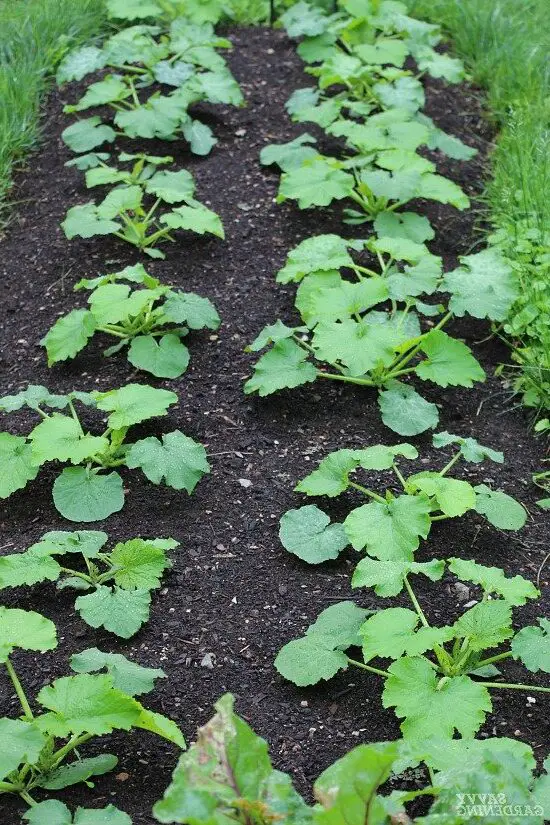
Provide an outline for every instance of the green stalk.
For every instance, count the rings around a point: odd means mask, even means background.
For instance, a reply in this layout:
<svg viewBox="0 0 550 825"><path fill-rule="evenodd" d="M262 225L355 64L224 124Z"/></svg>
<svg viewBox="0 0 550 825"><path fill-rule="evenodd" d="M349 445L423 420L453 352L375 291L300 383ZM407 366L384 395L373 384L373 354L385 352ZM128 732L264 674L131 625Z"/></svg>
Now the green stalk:
<svg viewBox="0 0 550 825"><path fill-rule="evenodd" d="M14 687L24 713L25 718L28 720L33 720L34 716L31 708L24 691L11 662L8 657L5 662L6 668Z"/></svg>
<svg viewBox="0 0 550 825"><path fill-rule="evenodd" d="M439 477L445 476L459 460L462 454L460 450L459 450L448 463L439 473Z"/></svg>
<svg viewBox="0 0 550 825"><path fill-rule="evenodd" d="M19 795L20 795L23 800L31 807L36 806L36 802L30 795L27 791L21 791Z"/></svg>
<svg viewBox="0 0 550 825"><path fill-rule="evenodd" d="M476 666L477 668L485 666L512 657L512 651L507 652L503 653L490 657L479 662Z"/></svg>
<svg viewBox="0 0 550 825"><path fill-rule="evenodd" d="M395 474L400 482L402 486L405 491L407 490L407 486L405 478L404 478L395 462L392 464L392 468Z"/></svg>
<svg viewBox="0 0 550 825"><path fill-rule="evenodd" d="M349 486L361 492L365 495L371 498L380 503L385 504L388 502L383 497L367 488L355 482L349 481Z"/></svg>
<svg viewBox="0 0 550 825"><path fill-rule="evenodd" d="M320 377L333 380L337 380L362 386L374 387L377 386L372 380L368 379L357 378L349 376L343 375L337 375L330 373L323 372L319 370L317 373L317 377Z"/></svg>
<svg viewBox="0 0 550 825"><path fill-rule="evenodd" d="M550 687L542 687L520 683L516 684L508 683L488 682L482 681L481 684L488 688L498 689L501 688L503 689L520 690L538 692L550 693Z"/></svg>
<svg viewBox="0 0 550 825"><path fill-rule="evenodd" d="M50 770L56 768L65 758L69 753L83 744L93 737L93 734L85 733L77 736L73 736L66 745L65 745L57 751L53 753L50 759L51 763Z"/></svg>
<svg viewBox="0 0 550 825"><path fill-rule="evenodd" d="M4 781L0 781L0 793L7 792L5 793L18 792L18 786L12 783Z"/></svg>
<svg viewBox="0 0 550 825"><path fill-rule="evenodd" d="M94 584L93 579L89 576L81 572L70 569L71 568L60 567L61 571L66 574L72 577L77 577L82 579L90 584Z"/></svg>
<svg viewBox="0 0 550 825"><path fill-rule="evenodd" d="M349 657L346 657L349 663L359 668L384 678L386 678L390 675L386 671L370 666L353 659Z"/></svg>

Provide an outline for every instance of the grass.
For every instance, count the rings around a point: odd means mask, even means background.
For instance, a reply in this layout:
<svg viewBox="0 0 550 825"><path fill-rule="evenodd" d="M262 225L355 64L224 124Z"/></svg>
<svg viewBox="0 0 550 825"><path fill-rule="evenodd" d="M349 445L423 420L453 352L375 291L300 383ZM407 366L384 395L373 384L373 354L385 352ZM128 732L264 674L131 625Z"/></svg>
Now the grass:
<svg viewBox="0 0 550 825"><path fill-rule="evenodd" d="M9 212L9 197L14 172L25 156L37 146L40 138L40 106L53 71L68 47L88 40L101 30L105 19L104 0L0 0L0 224L6 220Z"/></svg>
<svg viewBox="0 0 550 825"><path fill-rule="evenodd" d="M550 31L548 25L548 0L407 0L412 13L441 24L451 36L457 53L464 59L475 82L486 89L489 115L501 129L492 160L492 175L487 185L487 202L500 244L520 276L522 293L504 330L513 348L513 358L516 363L514 386L526 404L540 414L550 408L550 201L548 194L550 181Z"/></svg>

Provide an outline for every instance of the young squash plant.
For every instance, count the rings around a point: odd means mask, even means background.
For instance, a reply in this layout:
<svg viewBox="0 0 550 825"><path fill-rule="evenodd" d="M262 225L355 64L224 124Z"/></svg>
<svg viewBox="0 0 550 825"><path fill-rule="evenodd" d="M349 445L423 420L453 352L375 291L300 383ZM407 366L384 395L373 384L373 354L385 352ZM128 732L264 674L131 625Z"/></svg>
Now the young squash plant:
<svg viewBox="0 0 550 825"><path fill-rule="evenodd" d="M199 729L197 740L180 759L164 797L152 809L156 820L162 823L197 824L196 810L207 810L212 822L264 825L279 822L289 825L324 825L344 822L348 825L439 825L444 822L466 825L476 816L475 805L467 802L467 795L479 805L479 799L487 799L487 809L493 806L497 822L506 802L512 815L505 820L517 825L526 820L532 825L542 825L548 790L548 773L534 778L535 760L532 749L522 742L506 738L444 740L435 736L413 746L404 740L359 745L332 764L317 779L313 788L314 805L307 804L294 788L290 776L273 768L266 744L233 709L234 698L227 693L215 705L216 713L206 725ZM414 790L392 790L389 794L384 784L410 769L415 769ZM408 816L407 805L420 797L434 799L427 814L413 820ZM419 766L426 778L419 781ZM405 773L402 784L408 781Z"/></svg>
<svg viewBox="0 0 550 825"><path fill-rule="evenodd" d="M191 330L209 329L216 330L221 323L216 308L209 300L196 294L175 290L149 275L143 266L139 264L111 274L91 279L82 279L75 286L75 290L89 289L88 309L74 309L57 320L41 342L46 348L49 366L75 357L97 332L113 337L118 342L104 351L104 356L111 356L128 346L128 361L135 367L162 378L177 378L186 371L190 358L189 350L182 340Z"/></svg>
<svg viewBox="0 0 550 825"><path fill-rule="evenodd" d="M116 469L124 465L131 469L141 468L147 479L157 485L164 481L167 486L192 493L202 476L210 470L204 447L178 430L162 435L162 441L153 435L132 442L127 439L128 431L132 426L166 414L169 407L178 401L176 393L139 384L129 384L123 387L104 392L74 392L64 395L50 393L44 386L32 385L20 393L0 398L0 411L13 412L27 407L42 419L26 436L0 433L0 454L2 461L2 472L0 476L0 498L7 498L16 491L25 488L28 482L35 479L41 467L52 461L70 465L59 474L53 485L53 503L61 515L71 521L89 522L103 520L124 506L123 481ZM88 432L76 410L76 404L107 413L106 426L98 435Z"/></svg>
<svg viewBox="0 0 550 825"><path fill-rule="evenodd" d="M86 158L86 183L88 188L113 184L114 186L99 203L90 202L70 208L61 225L67 238L81 237L85 238L111 234L135 246L141 251L153 258L165 258L164 254L156 245L165 240L174 241L171 230L180 229L189 230L201 235L209 233L224 239L224 230L219 216L194 198L195 184L192 175L186 170L173 171L159 170L158 167L170 162L172 158L121 153L118 162L130 164L130 169L108 166L97 153L87 153ZM159 215L158 209L163 204L181 204Z"/></svg>
<svg viewBox="0 0 550 825"><path fill-rule="evenodd" d="M408 212L379 215L375 222L376 236L367 241L346 240L336 235L322 235L307 239L289 253L286 264L276 277L280 283L299 283L295 303L303 324L291 327L278 320L264 329L246 350L254 352L269 348L254 366L253 376L245 383L245 392L266 396L283 388L292 388L321 379L379 389L378 402L384 424L402 436L411 436L437 426L439 415L436 405L426 400L407 381L412 377L443 387L454 386L472 387L474 382L486 380L484 371L467 345L443 331L455 315L502 320L518 294L517 278L494 249L463 257L459 268L443 274L441 259L431 254L424 242L433 238L433 231L426 217ZM374 264L367 266L356 263L349 251L368 251ZM342 276L352 273L354 281Z"/></svg>
<svg viewBox="0 0 550 825"><path fill-rule="evenodd" d="M80 79L105 67L113 71L89 86L82 98L76 103L65 107L65 112L78 114L97 107L109 107L113 113L113 124L106 123L97 115L78 121L65 130L62 137L70 148L77 152L87 151L113 141L119 135L131 138L173 140L185 138L194 154L207 155L217 141L208 125L194 118L189 112L189 107L201 101L217 104L243 105L244 100L238 84L216 48L232 48L229 40L217 37L211 23L179 17L164 25L138 24L122 30L106 40L101 48L86 46L70 52L60 65L57 76L58 84ZM141 91L157 83L172 90L166 95L157 89L145 99L140 99Z"/></svg>
<svg viewBox="0 0 550 825"><path fill-rule="evenodd" d="M452 445L456 450L449 461L439 470L425 470L408 475L398 464L399 459L414 460L420 456L412 444L377 445L358 450L340 449L323 458L318 467L297 485L296 490L309 496L334 498L350 490L360 492L368 501L350 512L343 523L330 523L330 518L314 504L285 512L280 523L280 537L284 547L304 561L315 564L334 559L350 544L358 552L364 551L371 558L360 563L358 570L384 563L401 565L412 564L421 539L426 540L434 522L461 517L470 512L476 512L498 529L516 531L524 526L527 513L520 503L501 490L494 490L485 484L473 485L467 481L448 475L459 462L478 464L486 460L501 463L505 460L502 453L481 445L474 439L443 432L433 435L433 446L442 449ZM377 492L356 479L356 473L361 470L368 472L391 471L400 489L397 494L390 488Z"/></svg>
<svg viewBox="0 0 550 825"><path fill-rule="evenodd" d="M56 582L57 589L70 588L87 593L76 598L75 606L81 617L92 628L102 627L120 637L127 639L134 635L149 618L152 591L160 586L163 573L171 564L165 552L180 546L174 539L145 539L137 538L117 543L109 552L102 550L108 539L107 533L99 531L53 531L47 533L26 551L0 557L0 588L31 586L43 581ZM62 555L71 557L59 560Z"/></svg>
<svg viewBox="0 0 550 825"><path fill-rule="evenodd" d="M90 778L112 771L118 763L117 756L106 753L90 757L81 756L80 750L89 741L117 730L141 729L158 735L181 748L185 748L185 741L177 725L167 717L145 708L134 696L153 689L155 679L165 675L161 670L142 667L119 654L104 654L95 648L73 656L72 665L76 675L62 677L41 688L34 701L29 699L10 658L14 650L46 652L57 648L57 635L55 625L39 613L0 606L0 665L4 666L17 696L21 711L16 718L0 718L0 735L5 746L0 763L0 794L17 794L34 809L34 791L58 790L83 782L91 786ZM59 806L42 803L42 811L27 814L27 821L34 825L53 822L42 817L44 811L52 815L60 812ZM123 825L129 821L118 812L108 823ZM108 673L96 673L105 668Z"/></svg>

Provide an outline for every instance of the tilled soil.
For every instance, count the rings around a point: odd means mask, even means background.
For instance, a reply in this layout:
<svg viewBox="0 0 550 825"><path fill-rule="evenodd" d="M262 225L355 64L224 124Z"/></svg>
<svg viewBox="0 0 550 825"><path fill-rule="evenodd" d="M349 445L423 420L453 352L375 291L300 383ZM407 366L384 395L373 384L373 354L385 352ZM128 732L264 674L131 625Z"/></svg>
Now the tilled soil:
<svg viewBox="0 0 550 825"><path fill-rule="evenodd" d="M330 450L398 440L380 421L374 392L316 384L261 400L244 396L242 386L254 360L243 349L267 322L293 319L293 289L276 285L274 277L293 245L316 233L366 234L341 224L341 207L301 212L292 204L276 206L277 173L261 168L257 157L264 144L288 140L306 130L290 123L283 104L293 89L313 84L285 35L262 28L230 31L235 47L228 60L246 95L247 108L201 107L199 114L212 124L220 142L208 158L191 157L182 143L132 142L132 150L171 155L197 177L197 196L223 216L226 242L181 235L176 245L166 247L167 261L145 262L150 272L164 281L211 297L224 320L218 335L192 334L190 370L181 379L165 383L134 372L123 356L104 359L99 341L74 360L49 370L39 340L57 317L85 300L71 291L75 280L135 263L139 256L116 239L66 240L59 226L68 207L89 200L81 172L63 167L70 156L59 135L70 121L62 112L63 103L75 101L78 89L68 88L52 93L45 112L43 146L17 182L18 214L1 243L0 353L5 393L39 382L55 391L117 387L133 379L175 389L181 398L175 410L142 431L159 433L178 428L206 444L213 468L192 497L152 485L138 472L126 473L127 505L104 525L113 540L170 535L181 542L161 590L155 594L150 621L129 643L87 627L74 612L74 593L47 584L7 594L6 604L40 611L58 624L60 647L47 655L18 654L13 657L24 685L33 696L44 683L69 672L70 653L94 646L129 655L144 664L164 667L167 676L144 703L175 718L189 740L212 713L212 703L227 690L235 693L238 712L269 742L275 766L292 773L299 789L308 795L314 778L329 764L357 743L396 737L400 733L393 712L382 710L377 678L350 670L317 689L299 690L279 677L272 663L282 644L299 635L329 604L351 597L366 608L380 602L371 592L352 593L348 583L356 559L351 551L334 563L311 568L283 551L277 536L280 514L305 502L292 488ZM427 396L441 406L441 428L469 436L506 453L506 465L469 465L475 483L490 481L524 501L531 517L520 535L502 533L473 516L435 526L418 559L458 555L535 579L548 547L548 529L534 503L537 495L529 479L540 463L541 447L530 433L523 412L514 407L492 372L508 356L483 323L462 323L454 328L475 350L490 378L474 390L434 389ZM107 750L119 756L118 770L97 780L94 792L81 786L55 795L87 807L113 803L130 814L135 825L154 823L149 810L167 786L177 751L156 737L140 732L102 738L86 754ZM441 159L440 168L474 197L479 194L491 133L483 120L476 90L429 82L427 112L439 125L479 149L479 157L466 164ZM56 472L48 470L2 505L0 550L21 551L50 529L72 529L53 508L50 489ZM550 734L548 715L541 700L529 705L525 694L494 693L494 712L483 729L487 735L516 735L545 754ZM476 249L478 210L460 213L450 207L422 205L439 233L431 248L453 266L458 255ZM419 583L418 592L431 619L444 623L462 611L458 592L446 581L436 586ZM517 611L522 623L548 613L548 567L541 570L542 603ZM414 440L423 455L417 467L441 466L443 458L426 435ZM17 713L11 683L0 676L0 704L4 713ZM22 808L17 800L0 799L3 824L16 825ZM22 413L7 420L4 428L22 432L32 416ZM352 494L328 508L337 517L347 512L356 499ZM385 483L374 474L369 486Z"/></svg>

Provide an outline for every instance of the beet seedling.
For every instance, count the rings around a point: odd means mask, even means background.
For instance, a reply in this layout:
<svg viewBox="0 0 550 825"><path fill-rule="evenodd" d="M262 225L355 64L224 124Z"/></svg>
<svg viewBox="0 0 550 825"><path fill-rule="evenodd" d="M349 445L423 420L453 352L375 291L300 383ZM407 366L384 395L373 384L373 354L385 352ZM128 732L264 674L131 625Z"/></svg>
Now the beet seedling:
<svg viewBox="0 0 550 825"><path fill-rule="evenodd" d="M54 531L46 534L26 551L0 557L0 588L27 586L46 581L57 582L57 589L70 588L90 593L77 597L75 606L84 621L94 628L101 627L123 638L128 638L135 634L149 618L151 591L159 587L164 572L171 564L165 552L180 546L172 539L145 539L137 538L118 543L108 552L102 549L108 539L107 533L97 531L82 531L76 532ZM58 561L58 557L70 554L71 558Z"/></svg>
<svg viewBox="0 0 550 825"><path fill-rule="evenodd" d="M73 392L66 395L51 394L44 386L30 385L24 392L0 398L0 411L12 412L27 406L43 420L26 436L17 436L7 432L0 433L0 454L4 470L0 479L0 498L6 498L35 479L41 467L51 461L71 464L56 479L53 486L53 501L60 514L69 520L87 522L101 520L124 507L123 481L116 469L122 466L132 469L141 468L146 477L157 485L164 480L167 486L192 493L197 483L210 470L204 447L178 430L163 435L161 440L152 436L133 442L127 442L128 429L134 425L166 414L169 407L178 401L175 393L141 384L129 384L121 388L103 392ZM76 403L107 413L106 427L98 436L87 432L75 408Z"/></svg>
<svg viewBox="0 0 550 825"><path fill-rule="evenodd" d="M266 327L247 349L252 352L270 347L255 365L253 375L245 385L245 392L265 396L285 388L291 388L320 379L379 389L378 402L384 424L401 435L411 436L437 426L439 415L436 405L423 398L406 380L414 376L442 387L455 386L472 387L474 382L485 380L485 373L467 346L443 330L455 315L502 320L518 293L517 278L497 252L487 251L463 257L459 268L443 274L441 259L431 254L424 243L434 235L427 219L415 213L381 215L374 224L378 235L367 241L345 240L336 235L321 235L303 241L289 255L286 264L276 277L280 283L299 283L295 303L304 324L290 327L280 321ZM377 263L369 267L359 265L350 254L367 248ZM340 269L353 274L354 282L340 275ZM440 303L426 303L435 295Z"/></svg>
<svg viewBox="0 0 550 825"><path fill-rule="evenodd" d="M170 288L148 274L142 265L128 266L121 271L92 279L83 279L76 284L75 290L89 289L88 309L74 309L57 320L41 342L46 348L49 366L76 356L97 332L116 338L117 343L104 351L104 356L110 356L128 346L128 360L135 367L162 378L177 378L186 371L190 357L189 350L181 340L192 330L206 329L216 330L221 322L214 305L206 298Z"/></svg>
<svg viewBox="0 0 550 825"><path fill-rule="evenodd" d="M177 725L165 716L147 709L134 696L152 689L155 679L164 675L161 671L142 667L120 655L103 654L95 648L73 656L73 668L78 675L59 678L40 690L34 704L40 706L40 711L34 711L9 656L16 649L44 652L57 648L56 626L48 619L36 612L0 607L0 662L6 669L20 704L22 714L16 719L4 717L0 719L0 735L5 746L0 763L0 794L17 794L33 808L36 803L32 796L35 789L57 790L89 780L114 769L118 761L116 756L104 753L91 757L80 757L80 749L89 741L116 730L140 729L157 734L180 748L185 748L185 741ZM42 804L42 811L52 814L56 812L55 806ZM124 825L128 820L120 817L108 820L117 825ZM108 673L92 673L107 667ZM47 820L34 818L36 825ZM29 814L26 821L34 822ZM76 756L76 761L66 762Z"/></svg>
<svg viewBox="0 0 550 825"><path fill-rule="evenodd" d="M78 236L84 238L111 234L135 246L141 251L153 258L164 258L165 254L155 247L163 240L173 241L171 229L184 229L200 234L211 233L223 239L224 232L220 217L194 198L195 185L192 175L186 170L173 171L157 170L158 166L170 162L170 158L145 155L131 155L124 153L119 156L119 162L132 163L129 171L109 166L96 154L86 154L87 165L94 164L86 173L87 188L114 183L114 187L99 204L92 202L70 208L61 225L67 238L71 239ZM158 214L161 203L171 204L182 203L169 211Z"/></svg>

